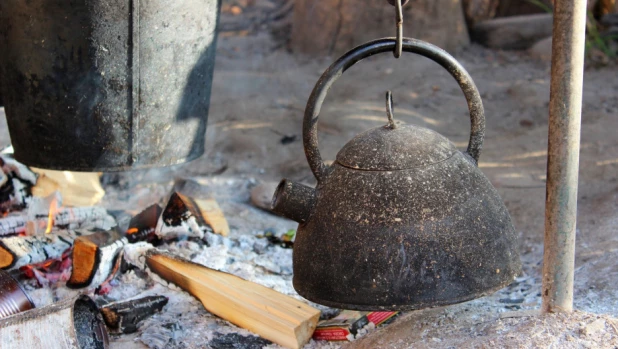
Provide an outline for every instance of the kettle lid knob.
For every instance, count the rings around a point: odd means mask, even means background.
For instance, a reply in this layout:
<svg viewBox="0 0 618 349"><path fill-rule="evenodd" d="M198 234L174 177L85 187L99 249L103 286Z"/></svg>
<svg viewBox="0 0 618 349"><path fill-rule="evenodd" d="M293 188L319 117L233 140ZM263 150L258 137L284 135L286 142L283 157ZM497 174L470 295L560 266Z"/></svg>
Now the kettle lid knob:
<svg viewBox="0 0 618 349"><path fill-rule="evenodd" d="M386 110L388 119L388 123L387 127L391 129L393 129L397 128L397 126L394 121L393 104L392 92L390 90L386 92Z"/></svg>

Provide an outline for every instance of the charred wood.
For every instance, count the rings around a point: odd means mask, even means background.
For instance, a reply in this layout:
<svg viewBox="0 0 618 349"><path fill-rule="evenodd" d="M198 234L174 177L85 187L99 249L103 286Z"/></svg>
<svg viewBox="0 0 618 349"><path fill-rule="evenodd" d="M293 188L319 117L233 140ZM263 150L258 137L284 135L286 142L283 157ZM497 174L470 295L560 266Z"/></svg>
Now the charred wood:
<svg viewBox="0 0 618 349"><path fill-rule="evenodd" d="M161 215L156 228L156 234L163 239L167 239L184 235L191 237L203 238L204 234L201 227L204 226L217 234L225 236L229 233L229 227L221 209L214 199L196 199L175 192L171 196L166 206Z"/></svg>
<svg viewBox="0 0 618 349"><path fill-rule="evenodd" d="M108 277L112 271L115 264L116 259L122 248L127 242L127 238L115 230L109 231L97 231L91 234L79 237L75 240L73 249L72 260L73 265L71 277L66 285L71 288L96 287L102 284Z"/></svg>
<svg viewBox="0 0 618 349"><path fill-rule="evenodd" d="M63 230L49 234L33 236L17 236L0 239L0 269L10 269L19 268L26 265L40 263L52 259L58 259L62 257L63 252L71 248L75 239L82 233L69 230Z"/></svg>
<svg viewBox="0 0 618 349"><path fill-rule="evenodd" d="M156 313L162 310L164 306L168 303L168 298L163 296L151 296L127 301L111 303L102 307L101 311L106 324L112 333L122 333L126 334L135 333L139 328L142 322Z"/></svg>
<svg viewBox="0 0 618 349"><path fill-rule="evenodd" d="M76 207L72 208L62 208L53 216L53 226L64 229L74 229L90 227L104 229L108 229L115 224L114 218L110 216L104 208L100 207ZM34 215L34 219L30 220L25 214L10 216L4 218L0 218L0 236L26 233L27 232L31 235L44 232L49 220L49 213ZM27 231L29 221L32 222L30 226L31 231Z"/></svg>
<svg viewBox="0 0 618 349"><path fill-rule="evenodd" d="M146 241L151 242L157 238L155 231L160 216L161 216L163 209L158 204L154 204L145 209L140 213L132 218L129 224L129 227L127 231L127 238L130 243L134 243L140 241Z"/></svg>
<svg viewBox="0 0 618 349"><path fill-rule="evenodd" d="M119 273L124 272L122 268L124 261L124 250L120 250L120 251L116 257L110 272L106 279L94 290L97 295L104 295L110 292L112 288L112 281Z"/></svg>

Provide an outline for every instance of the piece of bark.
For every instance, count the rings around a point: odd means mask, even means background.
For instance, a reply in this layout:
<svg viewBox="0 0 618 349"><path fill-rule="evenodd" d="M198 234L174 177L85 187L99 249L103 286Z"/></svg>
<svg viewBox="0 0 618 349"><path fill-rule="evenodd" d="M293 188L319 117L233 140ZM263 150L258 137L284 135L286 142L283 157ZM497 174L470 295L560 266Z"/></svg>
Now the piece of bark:
<svg viewBox="0 0 618 349"><path fill-rule="evenodd" d="M16 236L4 238L0 240L0 269L15 269L26 265L40 263L52 259L58 259L62 257L63 252L72 247L74 240L82 234L79 232L68 230L56 231L54 233L34 236Z"/></svg>
<svg viewBox="0 0 618 349"><path fill-rule="evenodd" d="M131 219L126 235L130 243L134 243L140 241L152 241L157 238L155 231L158 222L163 210L157 203L148 207Z"/></svg>
<svg viewBox="0 0 618 349"><path fill-rule="evenodd" d="M43 169L33 168L33 171L39 175L38 180L32 190L33 195L41 197L45 197L58 190L62 195L64 204L68 206L91 206L100 201L105 194L105 192L100 183L100 173L90 172L80 172L58 171Z"/></svg>
<svg viewBox="0 0 618 349"><path fill-rule="evenodd" d="M217 234L227 236L229 232L229 226L220 208L214 199L196 199L174 192L171 196L166 206L161 215L156 228L156 234L163 239L167 239L178 236L185 236L203 238L204 234L202 228L208 228Z"/></svg>
<svg viewBox="0 0 618 349"><path fill-rule="evenodd" d="M539 41L547 37L552 35L553 19L553 14L540 14L499 18L483 21L476 24L471 30L471 38L475 41L489 48L508 50L520 50L527 49Z"/></svg>
<svg viewBox="0 0 618 349"><path fill-rule="evenodd" d="M109 276L117 256L123 247L127 242L127 238L115 230L108 231L97 231L91 234L79 237L74 242L72 257L72 264L73 266L71 276L66 285L70 288L96 287L102 284L108 276Z"/></svg>
<svg viewBox="0 0 618 349"><path fill-rule="evenodd" d="M368 0L364 1L350 0L295 0L290 45L293 51L319 56L332 55L339 55L365 42L384 37L394 37L396 32L395 18L396 14L395 8L383 0ZM403 36L417 38L434 44L448 51L452 51L470 43L460 0L413 0L403 7Z"/></svg>
<svg viewBox="0 0 618 349"><path fill-rule="evenodd" d="M300 301L266 287L244 280L236 276L208 268L162 251L151 249L145 253L145 262L148 268L164 280L175 284L199 299L208 311L238 326L249 330L275 343L288 348L298 349L309 341L318 322L320 311Z"/></svg>
<svg viewBox="0 0 618 349"><path fill-rule="evenodd" d="M147 297L125 301L110 303L101 307L101 312L107 326L112 333L121 333L126 334L135 333L139 328L142 322L156 313L162 310L164 306L168 303L168 298L163 296L149 296Z"/></svg>

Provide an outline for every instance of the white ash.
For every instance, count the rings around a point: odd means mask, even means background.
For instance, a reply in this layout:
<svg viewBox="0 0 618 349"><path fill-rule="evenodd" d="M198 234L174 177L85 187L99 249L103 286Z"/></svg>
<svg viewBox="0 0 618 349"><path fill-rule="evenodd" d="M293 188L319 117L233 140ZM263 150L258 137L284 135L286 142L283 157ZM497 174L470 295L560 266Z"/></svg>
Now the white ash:
<svg viewBox="0 0 618 349"><path fill-rule="evenodd" d="M201 239L204 237L204 233L197 222L196 218L191 215L186 220L182 221L180 225L176 226L169 225L164 222L162 215L158 221L155 229L155 233L162 239L167 240L177 238L197 237L197 238Z"/></svg>
<svg viewBox="0 0 618 349"><path fill-rule="evenodd" d="M29 189L31 185L25 182L18 178L13 178L11 179L13 187L13 193L10 197L9 204L14 207L27 207L32 198L29 194Z"/></svg>
<svg viewBox="0 0 618 349"><path fill-rule="evenodd" d="M94 289L98 287L102 284L108 279L117 259L117 257L123 246L125 246L128 242L126 237L124 237L119 239L112 244L104 247L100 249L101 251L100 263L90 284L88 287L91 289Z"/></svg>
<svg viewBox="0 0 618 349"><path fill-rule="evenodd" d="M65 282L59 283L50 287L41 287L36 286L36 282L34 280L23 284L25 289L37 308L43 307L65 299L75 297L85 292L82 290L74 290L65 286Z"/></svg>
<svg viewBox="0 0 618 349"><path fill-rule="evenodd" d="M0 236L12 235L15 234L24 233L26 230L27 219L21 214L12 214L8 216L0 219Z"/></svg>
<svg viewBox="0 0 618 349"><path fill-rule="evenodd" d="M137 267L142 270L146 270L145 257L145 253L149 250L155 248L152 244L145 242L138 242L133 244L129 244L124 247L124 257L127 262L132 265Z"/></svg>
<svg viewBox="0 0 618 349"><path fill-rule="evenodd" d="M37 179L37 175L29 169L24 165L20 163L7 154L0 156L3 162L2 169L4 173L9 174L22 180L32 185L36 184Z"/></svg>

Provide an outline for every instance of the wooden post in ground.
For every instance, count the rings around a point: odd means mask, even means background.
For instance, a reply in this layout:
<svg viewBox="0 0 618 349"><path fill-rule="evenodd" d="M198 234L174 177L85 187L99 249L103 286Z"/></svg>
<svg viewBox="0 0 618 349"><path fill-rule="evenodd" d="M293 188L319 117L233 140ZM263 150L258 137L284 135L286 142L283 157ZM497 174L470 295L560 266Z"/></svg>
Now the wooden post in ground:
<svg viewBox="0 0 618 349"><path fill-rule="evenodd" d="M545 229L542 296L543 300L542 308L544 312L571 312L573 308L573 300L578 179L582 100L586 15L586 0L555 0L552 51L552 63L549 113L549 134L546 199Z"/></svg>

